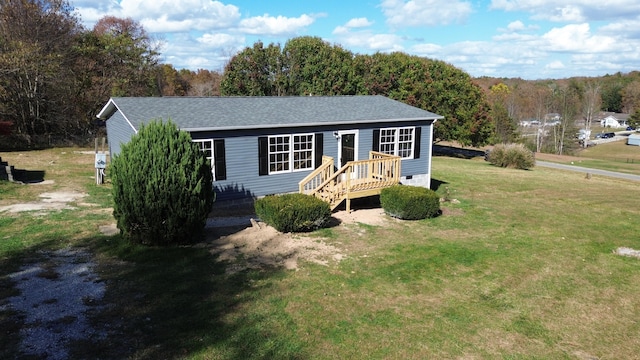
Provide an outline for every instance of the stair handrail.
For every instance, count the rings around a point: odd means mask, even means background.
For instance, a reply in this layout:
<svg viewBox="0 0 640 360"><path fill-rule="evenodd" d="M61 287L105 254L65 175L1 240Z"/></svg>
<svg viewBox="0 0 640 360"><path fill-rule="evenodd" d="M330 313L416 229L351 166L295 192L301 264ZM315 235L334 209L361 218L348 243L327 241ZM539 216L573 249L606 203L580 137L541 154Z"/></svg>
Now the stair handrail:
<svg viewBox="0 0 640 360"><path fill-rule="evenodd" d="M328 178L332 176L334 171L334 161L333 157L322 155L322 164L303 179L299 181L299 192L304 194L306 190L305 187L316 178L320 175L321 182L323 182Z"/></svg>

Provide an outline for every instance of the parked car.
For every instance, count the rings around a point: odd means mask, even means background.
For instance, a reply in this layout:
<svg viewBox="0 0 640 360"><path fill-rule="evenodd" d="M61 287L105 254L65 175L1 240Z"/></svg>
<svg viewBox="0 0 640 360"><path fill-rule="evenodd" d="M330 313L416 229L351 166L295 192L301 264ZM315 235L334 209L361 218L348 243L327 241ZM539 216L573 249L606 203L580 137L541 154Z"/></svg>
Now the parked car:
<svg viewBox="0 0 640 360"><path fill-rule="evenodd" d="M626 131L632 131L636 130L636 128L632 126L628 126L626 129Z"/></svg>
<svg viewBox="0 0 640 360"><path fill-rule="evenodd" d="M611 138L615 137L615 133L611 132L607 133L599 133L595 135L595 138L598 139L604 139Z"/></svg>

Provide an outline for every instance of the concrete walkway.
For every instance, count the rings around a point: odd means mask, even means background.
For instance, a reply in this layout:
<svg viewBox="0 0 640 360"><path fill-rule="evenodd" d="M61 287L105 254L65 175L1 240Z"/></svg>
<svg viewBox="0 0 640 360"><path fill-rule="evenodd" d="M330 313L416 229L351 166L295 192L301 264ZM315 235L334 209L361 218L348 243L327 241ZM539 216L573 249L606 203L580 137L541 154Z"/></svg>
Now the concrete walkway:
<svg viewBox="0 0 640 360"><path fill-rule="evenodd" d="M546 167L564 170L571 171L586 173L590 173L594 175L599 175L617 178L635 181L640 181L640 175L636 175L611 171L575 166L549 162L545 161L540 161L536 161L536 165Z"/></svg>

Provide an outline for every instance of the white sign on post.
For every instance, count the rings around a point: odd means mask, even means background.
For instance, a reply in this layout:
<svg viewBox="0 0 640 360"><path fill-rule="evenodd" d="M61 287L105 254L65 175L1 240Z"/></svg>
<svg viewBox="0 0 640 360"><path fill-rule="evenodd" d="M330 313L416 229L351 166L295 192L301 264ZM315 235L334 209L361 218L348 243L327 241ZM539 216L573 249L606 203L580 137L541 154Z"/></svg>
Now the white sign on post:
<svg viewBox="0 0 640 360"><path fill-rule="evenodd" d="M96 153L95 156L95 168L100 169L105 169L106 167L106 153Z"/></svg>

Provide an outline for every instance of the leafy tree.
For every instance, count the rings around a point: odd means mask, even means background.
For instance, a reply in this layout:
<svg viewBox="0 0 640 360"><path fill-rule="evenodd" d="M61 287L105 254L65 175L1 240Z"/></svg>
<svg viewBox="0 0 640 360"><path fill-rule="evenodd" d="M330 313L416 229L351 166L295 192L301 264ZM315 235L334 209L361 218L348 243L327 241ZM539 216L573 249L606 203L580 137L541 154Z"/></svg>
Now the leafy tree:
<svg viewBox="0 0 640 360"><path fill-rule="evenodd" d="M629 118L628 120L628 124L633 127L637 129L640 129L640 108L637 108Z"/></svg>
<svg viewBox="0 0 640 360"><path fill-rule="evenodd" d="M0 117L13 123L15 133L21 135L30 142L31 137L56 132L67 133L69 129L67 120L74 105L74 66L76 57L75 46L77 36L82 29L68 2L64 0L0 0Z"/></svg>
<svg viewBox="0 0 640 360"><path fill-rule="evenodd" d="M595 81L589 81L584 84L584 87L582 97L582 114L584 118L585 122L585 130L590 131L592 123L600 108L602 101L600 91L601 93L601 86L599 82ZM583 146L586 148L588 145L588 139L583 140Z"/></svg>
<svg viewBox="0 0 640 360"><path fill-rule="evenodd" d="M575 132L574 129L575 118L578 113L579 104L579 100L576 88L577 87L569 85L560 87L555 90L555 96L556 106L561 116L560 126L554 126L554 145L555 153L561 155L565 153L567 144L571 144L570 140Z"/></svg>
<svg viewBox="0 0 640 360"><path fill-rule="evenodd" d="M622 92L623 110L628 113L634 113L638 109L640 109L640 79L636 79L630 83L624 88Z"/></svg>
<svg viewBox="0 0 640 360"><path fill-rule="evenodd" d="M507 109L507 103L512 91L505 83L500 83L491 87L490 90L491 99L493 103L492 110L492 116L494 124L494 133L495 141L504 144L510 143L514 141L516 136L516 126Z"/></svg>
<svg viewBox="0 0 640 360"><path fill-rule="evenodd" d="M139 23L130 18L119 18L112 16L105 16L98 21L91 32L97 37L100 47L98 57L100 61L98 68L98 80L105 82L109 90L108 96L147 96L158 95L156 66L158 65L158 51L157 46Z"/></svg>
<svg viewBox="0 0 640 360"><path fill-rule="evenodd" d="M213 203L212 170L205 156L191 140L190 134L179 130L170 120L166 123L153 121L142 127L129 143L123 144L120 154L114 157L111 166L112 189L114 202L114 215L121 233L133 242L155 245L167 245L193 242L201 233Z"/></svg>
<svg viewBox="0 0 640 360"><path fill-rule="evenodd" d="M283 49L283 53L285 69L284 73L287 75L287 93L291 95L352 95L356 92L353 80L353 53L338 46L333 46L318 37L299 37L288 40Z"/></svg>
<svg viewBox="0 0 640 360"><path fill-rule="evenodd" d="M612 112L622 112L622 90L624 87L623 83L616 77L615 79L607 78L606 82L603 86L602 91L602 110Z"/></svg>
<svg viewBox="0 0 640 360"><path fill-rule="evenodd" d="M236 95L255 96L278 96L287 95L282 56L279 45L271 44L265 48L262 42L258 41L252 47L248 47L239 53L233 56L225 68L224 75L220 85L221 91L224 95L232 96Z"/></svg>
<svg viewBox="0 0 640 360"><path fill-rule="evenodd" d="M190 71L186 69L181 69L179 73L182 78L188 83L188 88L189 90L187 95L192 96L219 96L220 94L221 81L222 77L218 72L211 71L204 69L200 69L195 72Z"/></svg>
<svg viewBox="0 0 640 360"><path fill-rule="evenodd" d="M435 138L442 141L457 141L464 145L481 146L487 144L493 131L492 122L490 114L490 107L483 92L472 80L468 74L444 62L436 60L426 60L427 64L427 73L430 79L427 88L430 92L425 95L428 100L428 106L423 109L430 110L444 116L445 119L436 123L435 132Z"/></svg>
<svg viewBox="0 0 640 360"><path fill-rule="evenodd" d="M251 48L246 48L231 59L225 70L221 84L221 92L225 95L271 96L290 95L333 95L378 94L445 116L446 120L436 123L435 138L441 141L454 140L466 145L483 145L487 143L492 132L488 103L480 88L473 83L469 75L447 63L401 53L365 55L354 55L338 46L333 46L316 37L302 37L289 40L280 54L279 46L271 44L267 48L259 41Z"/></svg>
<svg viewBox="0 0 640 360"><path fill-rule="evenodd" d="M158 73L158 87L162 96L184 96L188 94L191 84L181 75L183 74L168 64L160 64L157 69Z"/></svg>

